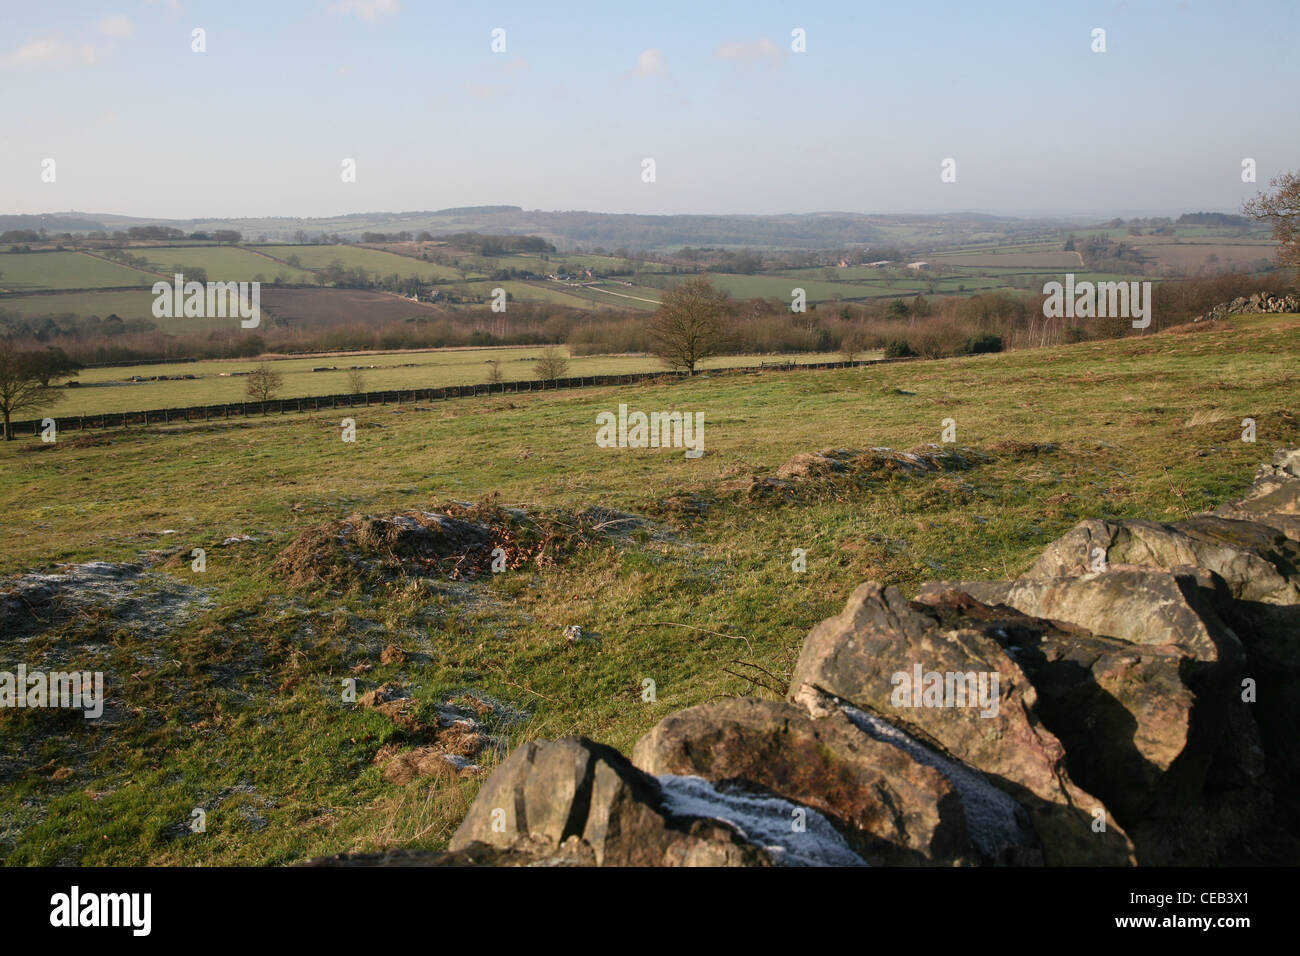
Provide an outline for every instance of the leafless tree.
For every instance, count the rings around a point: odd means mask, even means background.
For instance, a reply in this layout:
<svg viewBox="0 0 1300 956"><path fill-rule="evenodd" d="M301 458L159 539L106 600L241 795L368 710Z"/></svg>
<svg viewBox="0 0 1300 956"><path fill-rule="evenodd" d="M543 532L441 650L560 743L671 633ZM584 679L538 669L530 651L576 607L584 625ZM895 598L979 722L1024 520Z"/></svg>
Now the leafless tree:
<svg viewBox="0 0 1300 956"><path fill-rule="evenodd" d="M273 400L283 384L283 376L264 363L248 375L247 394L252 400L263 403Z"/></svg>
<svg viewBox="0 0 1300 956"><path fill-rule="evenodd" d="M21 411L31 411L52 405L65 398L65 393L50 386L50 379L65 372L51 372L49 358L41 352L22 352L0 348L0 412L3 416L5 440L14 439L11 424L12 416Z"/></svg>
<svg viewBox="0 0 1300 956"><path fill-rule="evenodd" d="M538 379L545 381L554 381L567 375L569 361L567 356L560 350L554 347L547 347L536 361L535 372Z"/></svg>
<svg viewBox="0 0 1300 956"><path fill-rule="evenodd" d="M654 353L670 368L694 373L702 360L720 352L726 341L729 297L725 291L717 288L706 278L698 277L681 282L664 293L660 306L647 325L646 330Z"/></svg>
<svg viewBox="0 0 1300 956"><path fill-rule="evenodd" d="M1277 191L1270 194L1262 192L1244 204L1244 211L1256 219L1271 221L1273 228L1273 238L1281 243L1278 253L1278 261L1295 269L1300 275L1300 174L1288 172L1271 180L1269 185Z"/></svg>

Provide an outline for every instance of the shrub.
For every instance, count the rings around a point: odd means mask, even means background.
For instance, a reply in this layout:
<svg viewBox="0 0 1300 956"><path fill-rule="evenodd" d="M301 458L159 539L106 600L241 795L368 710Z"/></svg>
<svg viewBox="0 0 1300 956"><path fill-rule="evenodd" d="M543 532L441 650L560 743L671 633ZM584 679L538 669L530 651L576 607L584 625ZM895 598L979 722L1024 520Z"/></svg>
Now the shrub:
<svg viewBox="0 0 1300 956"><path fill-rule="evenodd" d="M1002 337L991 333L983 333L966 339L962 350L963 354L973 354L994 353L1003 351L1004 345Z"/></svg>
<svg viewBox="0 0 1300 956"><path fill-rule="evenodd" d="M885 347L885 358L899 358L916 356L916 354L911 348L907 340L903 338L895 338L886 342Z"/></svg>

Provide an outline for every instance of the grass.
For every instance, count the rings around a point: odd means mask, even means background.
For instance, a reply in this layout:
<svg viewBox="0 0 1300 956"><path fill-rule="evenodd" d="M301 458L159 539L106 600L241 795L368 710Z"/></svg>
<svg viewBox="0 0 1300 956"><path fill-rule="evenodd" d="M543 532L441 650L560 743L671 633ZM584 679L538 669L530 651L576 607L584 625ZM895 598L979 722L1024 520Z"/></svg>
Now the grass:
<svg viewBox="0 0 1300 956"><path fill-rule="evenodd" d="M395 274L401 277L417 276L426 281L457 280L461 278L459 271L450 267L408 256L352 245L268 245L250 247L278 259L285 260L296 256L302 267L311 270L321 270L338 260L345 268L358 268L383 276ZM468 271L467 278L480 277L479 273Z"/></svg>
<svg viewBox="0 0 1300 956"><path fill-rule="evenodd" d="M339 680L368 663L358 690L401 679L425 705L470 688L520 712L491 726L507 742L580 733L625 749L662 716L718 694L769 693L731 674L753 663L785 679L809 627L839 609L852 588L868 578L896 584L911 595L925 579L1014 576L1050 541L1087 516L1175 519L1240 495L1274 447L1300 442L1295 403L1300 327L1288 316L1244 318L1226 330L830 372L701 377L685 383L479 399L359 412L355 444L341 442L337 420L321 415L271 417L228 425L141 429L0 446L1 573L12 574L59 562L135 560L148 547L208 548L208 571L196 575L184 560L158 570L179 585L203 587L212 603L147 640L101 615L82 614L25 647L28 668L71 661L105 670L120 715L109 725L50 710L0 713L0 854L10 863L275 864L327 853L395 845L444 846L477 781L427 777L403 786L385 783L370 761L401 733L386 717L339 702ZM299 530L358 511L378 514L495 494L531 509L601 505L652 516L658 521L545 570L517 570L472 584L294 592L270 574L270 566ZM783 504L727 497L719 485L770 471L795 453L831 446L907 448L939 440L942 419L956 419L958 445L986 449L991 459L968 471L835 490ZM622 402L638 409L703 411L707 454L694 462L675 451L597 449L594 416ZM380 663L378 650L390 640L412 653L406 664ZM196 806L207 810L207 833L187 836L183 826ZM569 647L560 631L574 622L598 638ZM1241 442L1239 421L1258 421L1258 443ZM659 623L679 622L749 640L745 643ZM807 573L790 571L793 548L807 549ZM641 680L656 681L657 702L641 702ZM225 536L253 534L252 543L220 547ZM1001 445L1005 441L1054 444L1050 450ZM702 513L682 503L692 496L709 505Z"/></svg>
<svg viewBox="0 0 1300 956"><path fill-rule="evenodd" d="M76 252L34 252L30 253L0 253L0 289L17 292L45 289L89 289L93 288L147 286L158 278L145 272Z"/></svg>
<svg viewBox="0 0 1300 956"><path fill-rule="evenodd" d="M154 269L168 274L201 268L206 271L209 282L258 281L268 283L279 277L283 283L312 283L315 274L305 269L297 269L249 249L229 246L150 246L137 249L135 253L145 258Z"/></svg>
<svg viewBox="0 0 1300 956"><path fill-rule="evenodd" d="M155 321L152 310L155 298L146 284L128 291L82 292L0 297L0 309L31 316L71 314L82 316L96 315L102 318L115 314L124 319L145 319ZM153 281L158 281L160 277L152 276ZM0 279L0 286L4 285L4 279Z"/></svg>
<svg viewBox="0 0 1300 956"><path fill-rule="evenodd" d="M366 390L373 391L487 383L490 359L500 359L505 381L535 379L534 362L544 351L542 347L514 348L455 349L279 359L270 363L285 379L279 395L286 398L349 393L348 371L351 365L376 366L363 371ZM64 400L47 411L56 418L99 413L183 407L245 401L247 380L231 374L256 369L259 360L234 359L183 363L88 369L77 376L83 387L63 390ZM574 376L657 371L664 366L654 357L642 355L614 356L572 356L568 372ZM841 361L838 353L801 353L765 356L718 356L705 361L704 368L716 368L784 362L811 363ZM173 376L189 374L197 379L132 383L131 377ZM334 366L338 371L312 372L312 368ZM864 353L863 359L877 356Z"/></svg>

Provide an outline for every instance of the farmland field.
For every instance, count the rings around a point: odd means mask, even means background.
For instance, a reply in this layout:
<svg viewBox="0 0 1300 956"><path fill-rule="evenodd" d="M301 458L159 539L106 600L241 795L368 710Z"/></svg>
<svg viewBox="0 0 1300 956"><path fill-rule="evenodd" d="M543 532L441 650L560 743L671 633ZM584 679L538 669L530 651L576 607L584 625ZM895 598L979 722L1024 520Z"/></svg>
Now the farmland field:
<svg viewBox="0 0 1300 956"><path fill-rule="evenodd" d="M461 278L459 271L450 267L416 258L354 245L304 245L260 244L251 247L283 261L295 256L304 268L312 270L323 270L336 261L347 268L359 268L381 276L396 274L401 277L416 276L426 281L456 280ZM481 274L469 272L466 277L474 277Z"/></svg>
<svg viewBox="0 0 1300 956"><path fill-rule="evenodd" d="M543 348L514 347L350 354L277 359L270 365L285 378L279 396L289 398L348 393L348 371L351 365L370 366L364 372L366 390L430 388L488 382L488 360L500 359L505 381L535 379L533 363L542 354ZM260 363L256 360L224 360L87 369L78 374L80 387L65 389L65 399L49 411L55 417L247 401L245 378L231 374L251 371ZM610 356L572 356L568 374L576 376L658 371L664 367L657 359L646 355ZM712 369L788 361L800 364L841 361L836 353L801 353L788 355L719 356L703 361L702 368ZM146 377L196 375L198 379L130 383L131 376ZM337 366L337 371L313 372L313 367ZM877 358L879 353L862 353L861 359Z"/></svg>
<svg viewBox="0 0 1300 956"><path fill-rule="evenodd" d="M926 261L939 264L977 268L993 267L1033 269L1065 269L1084 268L1080 253L1057 251L1010 251L984 254L972 253L943 254L927 257Z"/></svg>
<svg viewBox="0 0 1300 956"><path fill-rule="evenodd" d="M1273 263L1277 253L1277 243L1272 241L1241 239L1177 239L1165 236L1137 236L1122 240L1139 249L1145 258L1157 264L1162 271L1194 271L1201 269L1212 272L1233 268L1249 269L1261 262Z"/></svg>
<svg viewBox="0 0 1300 956"><path fill-rule="evenodd" d="M15 292L39 289L89 289L119 286L123 287L148 285L159 278L145 272L76 252L33 252L29 253L0 253L0 288Z"/></svg>
<svg viewBox="0 0 1300 956"><path fill-rule="evenodd" d="M314 281L314 274L308 270L294 268L245 248L211 245L207 246L148 246L132 251L148 260L153 269L168 274L198 267L205 270L209 281L261 281L267 284L279 277L287 283L309 283Z"/></svg>

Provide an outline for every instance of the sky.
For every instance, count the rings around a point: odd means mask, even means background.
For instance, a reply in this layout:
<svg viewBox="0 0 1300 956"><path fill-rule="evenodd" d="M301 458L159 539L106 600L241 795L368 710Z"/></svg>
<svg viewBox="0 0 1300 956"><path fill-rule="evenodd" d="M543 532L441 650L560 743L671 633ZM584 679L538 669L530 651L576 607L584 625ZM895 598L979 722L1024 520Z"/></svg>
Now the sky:
<svg viewBox="0 0 1300 956"><path fill-rule="evenodd" d="M868 213L1149 214L1203 210L1235 211L1273 176L1300 167L1300 1L1145 2L762 2L465 3L412 0L146 0L110 3L0 0L0 214L78 211L170 218L318 216L501 203L533 209L655 214L777 214L832 210ZM1255 160L1257 183L1242 182L1244 159ZM1105 30L1105 52L1094 52L1096 29ZM355 181L343 181L347 159L355 162ZM204 52L195 52L194 30L203 30ZM948 158L956 180L942 181Z"/></svg>

